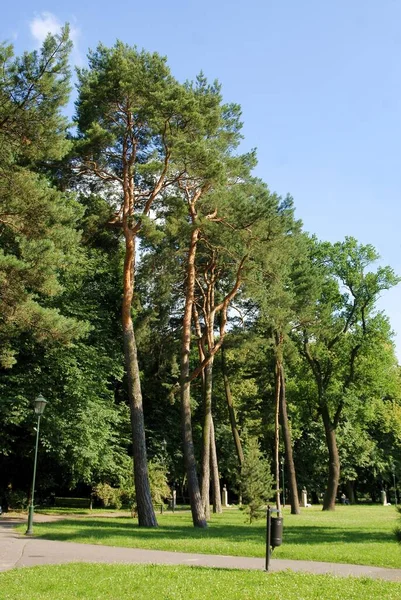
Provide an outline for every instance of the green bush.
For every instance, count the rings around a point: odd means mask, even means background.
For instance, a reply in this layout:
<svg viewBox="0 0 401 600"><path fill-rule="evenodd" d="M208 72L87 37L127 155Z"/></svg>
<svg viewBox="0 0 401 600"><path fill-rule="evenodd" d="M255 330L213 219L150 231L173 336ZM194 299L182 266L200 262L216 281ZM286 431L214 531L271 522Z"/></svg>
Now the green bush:
<svg viewBox="0 0 401 600"><path fill-rule="evenodd" d="M117 509L121 508L122 504L121 499L121 490L118 488L112 488L109 484L105 483L100 483L93 488L93 495L99 499L104 507L109 508L113 508Z"/></svg>
<svg viewBox="0 0 401 600"><path fill-rule="evenodd" d="M150 488L153 503L158 505L163 503L163 501L171 496L171 491L167 482L167 468L160 460L151 460L148 465ZM120 497L123 505L127 506L130 508L132 516L136 516L136 498L134 484L123 487Z"/></svg>
<svg viewBox="0 0 401 600"><path fill-rule="evenodd" d="M136 504L136 497L132 473L127 474L126 484L120 488L114 488L106 483L100 483L93 488L93 496L99 499L104 507L120 509L122 505L130 509L132 516L136 516L137 509ZM167 468L160 460L153 460L148 463L150 487L153 504L161 504L167 498L171 497L171 491L167 482Z"/></svg>
<svg viewBox="0 0 401 600"><path fill-rule="evenodd" d="M163 501L171 496L171 490L168 485L167 478L167 467L161 462L157 460L153 460L149 462L149 474L150 486L153 504L161 504Z"/></svg>
<svg viewBox="0 0 401 600"><path fill-rule="evenodd" d="M28 499L27 495L24 491L18 490L13 491L11 490L7 492L7 502L10 509L19 510L26 509L28 505Z"/></svg>
<svg viewBox="0 0 401 600"><path fill-rule="evenodd" d="M136 498L135 489L133 485L129 486L127 486L120 490L120 499L123 507L128 507L131 512L132 517L136 516L137 507L136 506Z"/></svg>

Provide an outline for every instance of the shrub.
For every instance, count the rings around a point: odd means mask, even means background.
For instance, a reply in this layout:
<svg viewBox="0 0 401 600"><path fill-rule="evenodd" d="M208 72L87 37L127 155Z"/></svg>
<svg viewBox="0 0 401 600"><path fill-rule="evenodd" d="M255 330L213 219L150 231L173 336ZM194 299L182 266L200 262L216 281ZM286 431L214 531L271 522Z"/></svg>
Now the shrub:
<svg viewBox="0 0 401 600"><path fill-rule="evenodd" d="M18 490L13 491L11 490L7 492L7 501L8 507L12 509L19 510L25 509L28 505L28 499L27 495L24 491Z"/></svg>
<svg viewBox="0 0 401 600"><path fill-rule="evenodd" d="M154 504L162 504L164 500L171 496L171 491L167 482L167 468L160 460L151 460L148 465L151 496ZM132 516L136 516L136 498L134 485L132 483L121 490L121 499L122 503L130 508Z"/></svg>
<svg viewBox="0 0 401 600"><path fill-rule="evenodd" d="M155 460L149 461L149 474L150 486L152 498L154 504L161 504L163 501L171 496L171 490L168 484L167 479L167 468L161 461Z"/></svg>
<svg viewBox="0 0 401 600"><path fill-rule="evenodd" d="M104 507L113 508L121 508L121 490L113 487L106 483L100 483L94 487L93 492L95 496L99 499Z"/></svg>

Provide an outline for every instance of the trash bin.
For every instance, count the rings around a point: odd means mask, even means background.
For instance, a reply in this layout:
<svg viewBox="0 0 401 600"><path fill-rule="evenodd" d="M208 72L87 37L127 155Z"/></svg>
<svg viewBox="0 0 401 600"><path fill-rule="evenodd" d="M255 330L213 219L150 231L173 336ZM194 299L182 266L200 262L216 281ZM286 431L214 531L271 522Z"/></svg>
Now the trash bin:
<svg viewBox="0 0 401 600"><path fill-rule="evenodd" d="M271 518L270 544L272 548L278 547L282 544L283 532L283 517L278 517L276 518Z"/></svg>

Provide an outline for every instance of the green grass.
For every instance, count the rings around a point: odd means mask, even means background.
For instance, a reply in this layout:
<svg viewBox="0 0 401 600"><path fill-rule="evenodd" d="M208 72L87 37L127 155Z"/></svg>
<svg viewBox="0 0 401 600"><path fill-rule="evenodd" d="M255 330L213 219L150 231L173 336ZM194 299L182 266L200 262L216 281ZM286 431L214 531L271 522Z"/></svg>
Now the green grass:
<svg viewBox="0 0 401 600"><path fill-rule="evenodd" d="M147 600L212 600L217 598L233 600L318 600L326 599L335 600L359 600L363 598L380 598L380 600L399 600L401 596L401 584L365 578L337 578L330 576L288 573L265 573L261 571L235 571L178 566L81 564L74 564L17 569L0 574L0 600L104 600L130 600L134 599Z"/></svg>
<svg viewBox="0 0 401 600"><path fill-rule="evenodd" d="M86 515L90 516L90 515L95 513L95 511L88 508L84 508L80 507L80 508L74 507L76 508L68 507L51 507L43 509L39 508L35 508L35 512L40 514L51 515ZM107 509L103 509L101 512L105 513Z"/></svg>
<svg viewBox="0 0 401 600"><path fill-rule="evenodd" d="M166 513L158 516L159 527L155 529L138 528L136 521L127 517L91 518L68 519L50 523L35 523L34 528L35 536L47 539L140 548L226 555L263 557L265 552L265 520L250 524L245 522L245 513L231 508L220 515L214 515L207 530L193 529L190 512ZM397 542L393 532L397 524L397 514L393 507L369 506L353 507L340 505L335 512L323 512L317 507L303 510L300 516L290 515L287 509L284 513L284 536L283 545L274 551L274 557L281 558L346 563L401 568L401 547ZM24 530L25 526L20 526L20 532Z"/></svg>

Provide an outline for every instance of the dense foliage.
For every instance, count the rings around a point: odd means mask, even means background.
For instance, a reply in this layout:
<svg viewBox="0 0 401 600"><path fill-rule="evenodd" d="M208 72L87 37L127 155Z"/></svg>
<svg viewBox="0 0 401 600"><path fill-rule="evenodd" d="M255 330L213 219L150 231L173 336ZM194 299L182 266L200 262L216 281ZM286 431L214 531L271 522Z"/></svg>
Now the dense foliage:
<svg viewBox="0 0 401 600"><path fill-rule="evenodd" d="M375 249L350 238L334 244L319 242L302 231L302 223L295 219L293 200L270 192L265 182L251 177L257 154L236 152L241 139L240 106L223 102L219 83L209 84L203 74L183 85L173 78L165 58L118 43L111 49L101 45L89 55L89 67L78 72L78 96L73 133L62 113L70 94L68 27L56 36L48 36L41 50L14 57L11 46L0 46L0 411L0 498L5 505L23 505L29 496L34 444L33 398L41 391L50 403L42 420L37 489L42 502L54 495L97 495L104 503L119 502L122 494L138 511L140 525L156 525L150 502L161 502L175 488L179 501L191 502L194 525L205 526L210 504L220 511L220 481L228 485L230 501L245 500L252 521L261 505L284 487L276 453L285 456L284 485L288 485L293 513L297 514L297 491L306 486L312 500L331 510L342 491L354 502L360 499L379 501L382 486L394 497L394 484L401 474L401 388L390 323L375 305L379 294L399 282L390 267L375 266L379 257Z"/></svg>

